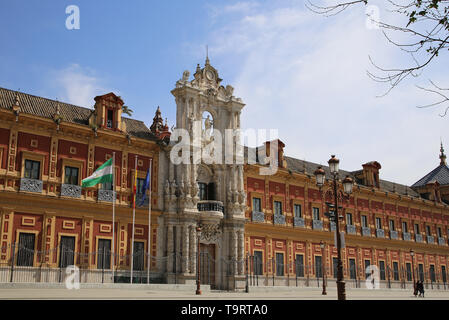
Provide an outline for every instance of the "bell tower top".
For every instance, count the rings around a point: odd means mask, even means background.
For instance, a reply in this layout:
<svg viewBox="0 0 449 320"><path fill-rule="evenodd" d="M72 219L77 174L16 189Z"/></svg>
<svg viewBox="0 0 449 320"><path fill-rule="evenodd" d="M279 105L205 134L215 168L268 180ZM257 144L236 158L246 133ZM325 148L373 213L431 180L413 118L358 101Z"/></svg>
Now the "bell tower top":
<svg viewBox="0 0 449 320"><path fill-rule="evenodd" d="M192 82L193 85L197 85L200 87L217 88L219 87L222 80L219 76L218 72L210 63L209 57L207 55L204 68L200 68L199 63L196 70L196 71L194 75L194 79Z"/></svg>

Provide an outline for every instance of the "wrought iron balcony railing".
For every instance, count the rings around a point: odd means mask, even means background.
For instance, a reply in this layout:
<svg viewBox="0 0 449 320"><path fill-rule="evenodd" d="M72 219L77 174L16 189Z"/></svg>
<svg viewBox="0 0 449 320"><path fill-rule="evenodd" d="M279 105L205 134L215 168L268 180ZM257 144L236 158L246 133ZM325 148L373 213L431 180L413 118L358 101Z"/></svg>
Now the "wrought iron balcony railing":
<svg viewBox="0 0 449 320"><path fill-rule="evenodd" d="M330 231L335 231L336 229L336 223L332 221L330 223Z"/></svg>
<svg viewBox="0 0 449 320"><path fill-rule="evenodd" d="M350 234L356 234L356 226L354 225L347 225L346 228L347 233Z"/></svg>
<svg viewBox="0 0 449 320"><path fill-rule="evenodd" d="M398 240L399 236L398 238L398 231L392 230L390 232L390 239L394 240Z"/></svg>
<svg viewBox="0 0 449 320"><path fill-rule="evenodd" d="M382 229L376 229L376 237L379 238L385 238L385 231Z"/></svg>
<svg viewBox="0 0 449 320"><path fill-rule="evenodd" d="M142 198L145 196L142 194L136 194L136 207L140 205L142 201ZM149 205L149 198L147 194L145 197L145 198L144 202L142 206L144 207L148 207Z"/></svg>
<svg viewBox="0 0 449 320"><path fill-rule="evenodd" d="M285 216L280 214L274 214L273 220L274 224L281 225L285 225Z"/></svg>
<svg viewBox="0 0 449 320"><path fill-rule="evenodd" d="M423 242L423 238L421 234L415 234L415 241L418 242Z"/></svg>
<svg viewBox="0 0 449 320"><path fill-rule="evenodd" d="M368 227L362 227L362 236L371 236L371 229Z"/></svg>
<svg viewBox="0 0 449 320"><path fill-rule="evenodd" d="M296 227L300 227L304 228L305 226L305 222L304 218L298 217L294 217L294 226Z"/></svg>
<svg viewBox="0 0 449 320"><path fill-rule="evenodd" d="M413 240L411 238L411 234L408 232L403 232L403 240L409 241Z"/></svg>
<svg viewBox="0 0 449 320"><path fill-rule="evenodd" d="M42 180L31 179L25 178L21 178L20 181L20 191L24 191L31 192L41 193L43 189L43 184Z"/></svg>
<svg viewBox="0 0 449 320"><path fill-rule="evenodd" d="M321 220L313 220L313 229L316 230L322 230L323 228L323 221Z"/></svg>
<svg viewBox="0 0 449 320"><path fill-rule="evenodd" d="M224 207L222 202L221 201L209 200L200 200L197 205L198 211L209 211L224 212Z"/></svg>
<svg viewBox="0 0 449 320"><path fill-rule="evenodd" d="M114 196L114 191L110 190L99 190L98 193L98 201L113 202Z"/></svg>
<svg viewBox="0 0 449 320"><path fill-rule="evenodd" d="M446 242L444 237L438 237L438 244L441 245L446 245Z"/></svg>
<svg viewBox="0 0 449 320"><path fill-rule="evenodd" d="M264 222L265 220L265 216L263 212L256 211L252 211L252 221L255 222Z"/></svg>
<svg viewBox="0 0 449 320"><path fill-rule="evenodd" d="M436 243L435 242L435 240L434 236L432 236L428 235L427 238L427 243L432 244Z"/></svg>
<svg viewBox="0 0 449 320"><path fill-rule="evenodd" d="M63 196L75 198L80 198L81 196L81 190L82 190L81 186L68 184L62 184L61 187L61 196Z"/></svg>

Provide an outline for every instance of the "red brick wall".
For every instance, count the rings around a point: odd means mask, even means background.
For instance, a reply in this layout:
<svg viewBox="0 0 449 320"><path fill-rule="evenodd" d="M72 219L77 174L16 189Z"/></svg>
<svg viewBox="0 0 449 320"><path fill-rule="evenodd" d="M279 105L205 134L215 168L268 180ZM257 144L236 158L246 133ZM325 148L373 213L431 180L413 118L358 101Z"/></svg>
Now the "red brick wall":
<svg viewBox="0 0 449 320"><path fill-rule="evenodd" d="M0 168L6 169L7 167L7 160L8 148L9 142L10 130L6 129L0 128L0 148L3 148L3 155L1 159L0 160Z"/></svg>
<svg viewBox="0 0 449 320"><path fill-rule="evenodd" d="M62 176L62 163L61 159L67 158L79 160L83 161L83 167L82 178L85 178L87 175L87 166L88 148L88 144L82 144L63 140L59 140L58 147L57 170L57 176L60 177ZM76 154L70 154L70 148L75 146L76 150Z"/></svg>
<svg viewBox="0 0 449 320"><path fill-rule="evenodd" d="M35 134L31 134L20 132L18 134L17 146L16 169L18 171L22 170L20 167L22 159L22 151L28 151L40 154L45 155L44 162L42 170L44 175L48 175L48 168L50 148L50 138L48 137L40 136ZM31 140L37 140L38 144L37 148L31 147Z"/></svg>

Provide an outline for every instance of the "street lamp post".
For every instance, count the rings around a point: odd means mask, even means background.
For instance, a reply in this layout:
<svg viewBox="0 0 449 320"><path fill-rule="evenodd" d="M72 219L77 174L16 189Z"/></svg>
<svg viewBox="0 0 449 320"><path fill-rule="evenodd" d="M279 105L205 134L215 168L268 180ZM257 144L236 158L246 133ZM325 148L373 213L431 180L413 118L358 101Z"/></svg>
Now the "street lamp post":
<svg viewBox="0 0 449 320"><path fill-rule="evenodd" d="M322 290L322 295L327 295L326 288L325 270L325 250L324 252L325 247L325 243L322 241L320 241L320 245L322 253L322 276L323 274L322 285L323 289Z"/></svg>
<svg viewBox="0 0 449 320"><path fill-rule="evenodd" d="M416 288L415 278L415 274L414 259L414 251L412 250L410 250L410 253L412 261L412 277L414 292Z"/></svg>
<svg viewBox="0 0 449 320"><path fill-rule="evenodd" d="M332 155L330 160L328 161L329 167L332 177L333 182L332 189L328 190L333 196L334 200L334 209L336 229L337 251L337 288L338 300L346 300L345 285L343 277L343 268L341 256L341 241L339 223L340 216L338 210L339 209L338 198L339 196L343 198L348 196L352 193L353 181L348 175L342 182L344 193L344 195L339 192L337 184L339 180L338 176L339 166L339 159L335 158L335 155ZM325 172L320 166L314 173L318 187L321 189L323 187L325 178Z"/></svg>
<svg viewBox="0 0 449 320"><path fill-rule="evenodd" d="M197 234L197 284L196 295L201 295L200 282L200 238L201 228L199 227L196 228Z"/></svg>

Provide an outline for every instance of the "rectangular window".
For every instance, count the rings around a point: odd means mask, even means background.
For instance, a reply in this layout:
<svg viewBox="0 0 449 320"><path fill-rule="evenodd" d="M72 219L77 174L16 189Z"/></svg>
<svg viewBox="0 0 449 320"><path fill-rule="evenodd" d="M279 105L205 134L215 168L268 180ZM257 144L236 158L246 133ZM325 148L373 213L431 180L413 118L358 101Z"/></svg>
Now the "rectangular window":
<svg viewBox="0 0 449 320"><path fill-rule="evenodd" d="M403 221L402 224L402 232L407 233L408 231L408 229L407 222Z"/></svg>
<svg viewBox="0 0 449 320"><path fill-rule="evenodd" d="M313 207L313 220L320 220L320 215L319 208Z"/></svg>
<svg viewBox="0 0 449 320"><path fill-rule="evenodd" d="M143 271L144 269L144 263L145 255L144 246L144 242L139 241L135 241L134 244L133 263L133 270L139 271Z"/></svg>
<svg viewBox="0 0 449 320"><path fill-rule="evenodd" d="M207 200L207 185L208 184L199 182L198 184L199 190L199 199L202 200Z"/></svg>
<svg viewBox="0 0 449 320"><path fill-rule="evenodd" d="M297 253L295 262L296 268L296 276L299 277L304 277L304 256Z"/></svg>
<svg viewBox="0 0 449 320"><path fill-rule="evenodd" d="M445 266L441 266L441 270L442 278L443 283L446 283L447 281L446 267Z"/></svg>
<svg viewBox="0 0 449 320"><path fill-rule="evenodd" d="M60 256L59 267L61 268L65 268L70 265L74 265L75 240L75 237L69 236L61 236L59 251L60 251Z"/></svg>
<svg viewBox="0 0 449 320"><path fill-rule="evenodd" d="M399 267L398 262L393 262L393 278L395 281L399 281Z"/></svg>
<svg viewBox="0 0 449 320"><path fill-rule="evenodd" d="M366 215L363 215L361 216L362 220L362 227L363 227L367 228L368 226L368 220Z"/></svg>
<svg viewBox="0 0 449 320"><path fill-rule="evenodd" d="M253 260L254 266L253 265L254 270L254 274L257 275L263 275L263 258L262 251L254 251L254 262Z"/></svg>
<svg viewBox="0 0 449 320"><path fill-rule="evenodd" d="M412 281L412 270L411 265L410 263L406 263L406 273L407 281Z"/></svg>
<svg viewBox="0 0 449 320"><path fill-rule="evenodd" d="M261 199L259 198L254 197L253 200L253 211L256 212L262 212L261 205Z"/></svg>
<svg viewBox="0 0 449 320"><path fill-rule="evenodd" d="M423 281L424 281L424 271L423 264L419 264L418 267L418 275L420 280Z"/></svg>
<svg viewBox="0 0 449 320"><path fill-rule="evenodd" d="M395 231L395 224L394 220L389 220L389 225L390 231Z"/></svg>
<svg viewBox="0 0 449 320"><path fill-rule="evenodd" d="M24 177L30 179L40 180L40 162L38 161L29 160L25 160L25 166Z"/></svg>
<svg viewBox="0 0 449 320"><path fill-rule="evenodd" d="M301 209L302 209L300 204L294 204L294 216L298 218L301 218L302 217L302 213Z"/></svg>
<svg viewBox="0 0 449 320"><path fill-rule="evenodd" d="M113 110L108 110L107 113L107 128L113 128Z"/></svg>
<svg viewBox="0 0 449 320"><path fill-rule="evenodd" d="M431 236L431 227L427 225L426 226L426 232L428 236Z"/></svg>
<svg viewBox="0 0 449 320"><path fill-rule="evenodd" d="M380 217L376 217L375 222L376 220L376 228L378 229L382 229L382 224L381 219Z"/></svg>
<svg viewBox="0 0 449 320"><path fill-rule="evenodd" d="M368 268L370 265L370 260L364 260L365 272L365 279L369 277L371 275L371 271L368 270Z"/></svg>
<svg viewBox="0 0 449 320"><path fill-rule="evenodd" d="M336 278L337 278L338 270L338 258L334 257L332 258L333 268L333 277Z"/></svg>
<svg viewBox="0 0 449 320"><path fill-rule="evenodd" d="M322 271L322 257L320 256L315 256L315 273L317 278L319 278L323 276Z"/></svg>
<svg viewBox="0 0 449 320"><path fill-rule="evenodd" d="M384 280L386 279L385 272L385 262L383 261L379 261L380 280Z"/></svg>
<svg viewBox="0 0 449 320"><path fill-rule="evenodd" d="M284 274L284 254L282 253L276 253L276 276L283 276Z"/></svg>
<svg viewBox="0 0 449 320"><path fill-rule="evenodd" d="M75 167L66 166L65 169L65 174L64 183L67 184L73 185L77 185L79 184L78 181L79 169Z"/></svg>
<svg viewBox="0 0 449 320"><path fill-rule="evenodd" d="M434 265L430 265L429 271L430 275L431 282L436 282L435 267Z"/></svg>
<svg viewBox="0 0 449 320"><path fill-rule="evenodd" d="M346 221L347 225L353 225L352 213L346 213Z"/></svg>
<svg viewBox="0 0 449 320"><path fill-rule="evenodd" d="M107 239L100 239L98 240L97 259L97 268L100 269L110 269L111 267L111 263L110 259L111 255L111 240Z"/></svg>
<svg viewBox="0 0 449 320"><path fill-rule="evenodd" d="M276 216L277 215L282 215L282 202L278 201L274 201L274 207Z"/></svg>
<svg viewBox="0 0 449 320"><path fill-rule="evenodd" d="M419 234L420 232L419 228L419 224L414 224L414 232L415 234Z"/></svg>
<svg viewBox="0 0 449 320"><path fill-rule="evenodd" d="M19 240L17 256L17 266L26 266L33 267L34 257L35 234L31 233L20 233L19 236Z"/></svg>
<svg viewBox="0 0 449 320"><path fill-rule="evenodd" d="M437 229L438 237L441 237L439 238L443 237L443 236L442 232L441 227L438 227Z"/></svg>
<svg viewBox="0 0 449 320"><path fill-rule="evenodd" d="M356 279L356 266L355 259L349 259L350 279Z"/></svg>

